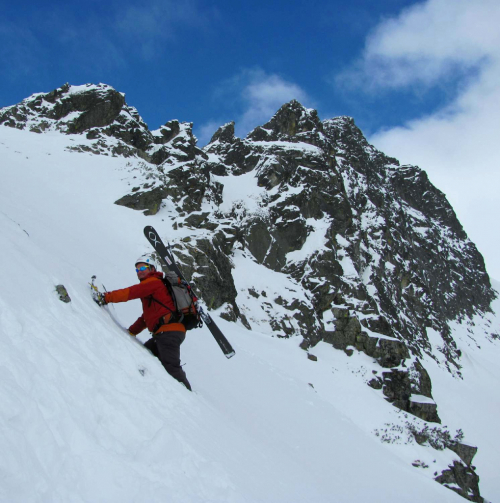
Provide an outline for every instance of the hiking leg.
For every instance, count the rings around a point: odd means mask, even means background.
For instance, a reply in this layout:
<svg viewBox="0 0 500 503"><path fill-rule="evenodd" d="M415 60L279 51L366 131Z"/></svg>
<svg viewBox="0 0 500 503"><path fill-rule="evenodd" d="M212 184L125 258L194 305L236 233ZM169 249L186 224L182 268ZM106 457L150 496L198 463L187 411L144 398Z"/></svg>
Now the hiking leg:
<svg viewBox="0 0 500 503"><path fill-rule="evenodd" d="M174 331L169 332L163 332L154 336L158 350L159 358L167 372L178 381L184 384L187 389L191 391L191 387L185 373L180 364L180 346L185 338L185 333Z"/></svg>
<svg viewBox="0 0 500 503"><path fill-rule="evenodd" d="M154 338L152 338L150 339L144 343L144 347L146 347L154 356L159 357L159 354L156 342Z"/></svg>

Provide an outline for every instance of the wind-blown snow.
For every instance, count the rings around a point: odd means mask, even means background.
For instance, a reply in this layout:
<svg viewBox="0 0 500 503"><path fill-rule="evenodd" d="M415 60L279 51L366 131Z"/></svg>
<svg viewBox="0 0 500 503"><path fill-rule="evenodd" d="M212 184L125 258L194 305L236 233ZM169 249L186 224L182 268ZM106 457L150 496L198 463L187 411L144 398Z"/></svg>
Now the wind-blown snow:
<svg viewBox="0 0 500 503"><path fill-rule="evenodd" d="M356 352L351 358L323 342L311 350L319 361L309 361L295 338L282 340L254 330L216 319L236 350L236 357L226 360L206 328L190 332L182 349L185 369L195 391L191 394L165 372L159 361L116 326L106 312L91 301L87 283L93 273L110 290L135 283L134 259L149 249L141 230L149 223L170 240L184 236L187 229L173 232L167 207L152 217L112 204L137 182L134 160L67 152L70 138L56 133L37 134L1 127L0 132L0 221L2 278L0 296L0 497L1 503L56 502L270 502L461 502L462 498L432 480L434 471L441 471L457 457L449 451L435 451L417 445L411 438L396 444L380 442L386 423L399 424L406 419L365 383L381 368L370 358ZM468 441L480 444L477 464L485 497L498 496L498 437L495 433L500 410L498 402L498 345L485 341L486 352L468 344L465 326L462 349L469 365L464 371L464 382L455 379L429 360L424 363L432 374L436 402L451 427L463 427ZM243 267L258 267L241 253L236 255L235 281L240 296L252 286L285 296L293 287L292 280L280 280L261 266L249 274ZM127 327L141 313L139 300L114 307L117 318ZM64 283L73 301L67 305L58 300L55 285ZM414 468L412 461L423 460L430 468Z"/></svg>

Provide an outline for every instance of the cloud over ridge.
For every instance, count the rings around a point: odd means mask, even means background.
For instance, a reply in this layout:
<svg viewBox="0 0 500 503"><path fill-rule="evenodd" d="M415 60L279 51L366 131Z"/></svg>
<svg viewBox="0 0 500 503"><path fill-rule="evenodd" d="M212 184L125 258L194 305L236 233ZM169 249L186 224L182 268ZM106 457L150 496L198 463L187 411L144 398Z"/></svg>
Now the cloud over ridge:
<svg viewBox="0 0 500 503"><path fill-rule="evenodd" d="M480 0L473 2L466 0L428 0L403 10L398 17L382 20L368 36L362 56L353 66L338 76L337 82L377 89L402 87L416 84L423 85L432 85L449 76L468 69L486 65L498 58L500 51L500 33L498 26L500 15L500 4L494 0Z"/></svg>
<svg viewBox="0 0 500 503"><path fill-rule="evenodd" d="M500 277L500 263L496 257L500 241L491 227L491 216L500 212L497 189L500 185L500 160L497 146L500 135L500 85L500 3L490 0L469 1L463 0L427 0L403 11L398 17L382 21L369 36L362 57L355 65L339 77L339 81L363 83L373 92L412 87L420 88L441 85L448 79L460 81L460 86L452 102L395 128L378 131L370 139L377 147L407 163L417 164L427 171L435 184L447 194L466 230L485 257L489 272L496 278ZM476 69L474 75L466 74L469 69Z"/></svg>

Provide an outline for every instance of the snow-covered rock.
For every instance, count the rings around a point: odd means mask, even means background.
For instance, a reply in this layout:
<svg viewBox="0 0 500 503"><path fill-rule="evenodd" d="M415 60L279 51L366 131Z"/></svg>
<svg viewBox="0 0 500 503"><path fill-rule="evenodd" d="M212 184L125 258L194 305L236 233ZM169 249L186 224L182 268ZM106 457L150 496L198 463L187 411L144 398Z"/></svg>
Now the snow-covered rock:
<svg viewBox="0 0 500 503"><path fill-rule="evenodd" d="M135 109L112 87L101 85L65 86L47 94L38 94L0 112L1 129L4 232L9 238L4 261L16 250L24 254L20 239L33 238L26 226L36 228L41 217L44 238L37 234L35 246L40 257L32 268L39 292L48 279L36 273L50 257L57 257L80 278L76 283L52 270L54 285L65 284L73 304L87 305L80 283L102 263L118 288L122 270L143 246L140 227L153 222L162 236L170 240L186 275L195 282L208 306L221 317L224 329L238 338L236 362L243 350L245 372L230 375L235 385L252 393L270 388L290 397L286 410L295 415L293 402L304 396L273 380L300 380L321 403L341 404L338 410L324 409L316 416L327 423L339 410L369 435L370 440L351 439L352 445L364 447L380 440L389 452L470 500L482 501L472 459L477 451L493 452L496 444L487 445L487 432L471 431L472 417L487 424L488 405L482 402L481 380L486 374L477 371L476 360L495 376L486 386L490 391L499 379L488 355L499 354L499 322L491 308L496 296L479 253L466 234L443 193L430 183L423 169L403 165L372 147L349 116L320 121L316 112L294 101L282 106L271 120L242 139L234 137L234 122L220 127L203 151L197 147L191 124L171 120L156 131L150 131ZM232 455L210 457L208 442L188 443L178 442L182 460L209 459L217 465L220 477L199 481L199 491L179 490L184 501L326 501L333 487L321 481L317 494L271 491L272 498L243 489L245 477L227 466ZM251 403L244 394L236 399L229 382L207 382L208 400L198 407L200 417L212 410L226 417L226 392L242 411ZM2 328L8 355L14 354L15 333L23 334L23 311L7 298L1 300L12 315L3 315ZM37 218L16 199L12 165L27 177L23 195L40 214ZM78 190L79 197L58 202L49 189L41 195L34 188L46 179L70 192ZM344 501L359 501L359 494L347 490L345 462L335 464ZM57 247L57 221L65 222L65 240L77 240L67 251ZM85 367L72 349L56 351L54 360L68 359ZM454 501L452 492L444 493L437 491L418 500ZM270 393L254 403L267 416L274 396ZM255 438L251 421L243 421L242 434L250 445ZM480 464L478 473L493 473L491 453ZM40 172L32 172L46 153L55 161ZM51 320L41 317L41 338L48 341ZM306 416L298 415L294 426L313 432ZM82 342L78 349L96 361L101 358ZM91 323L99 334L112 327L103 320ZM63 427L72 430L65 422L64 401L56 402ZM310 442L314 443L332 429L315 430ZM289 431L279 442L295 441L300 432ZM194 345L188 354L196 361L204 352ZM268 424L270 431L286 419L280 414ZM32 455L40 446L30 439L25 450ZM95 194L92 176L106 179ZM42 380L51 369L33 364ZM325 461L325 451L314 449L318 464ZM148 415L159 413L148 395ZM61 305L41 304L60 315ZM368 480L385 480L374 469ZM477 412L469 411L464 397L473 402ZM134 353L141 361L148 362L149 354ZM378 449L369 462L380 465ZM51 495L50 477L41 483ZM211 434L200 426L196 438ZM496 484L488 478L486 485L491 493ZM21 376L14 372L11 382L16 386ZM77 248L81 263L70 259ZM200 364L198 377L211 367ZM51 445L51 456L58 453L57 442ZM267 376L256 378L255 365ZM394 493L377 490L387 500ZM31 312L38 312L35 301L29 302ZM24 400L39 399L25 391ZM287 461L282 470L295 473ZM405 501L417 501L410 490ZM52 399L56 391L41 389ZM444 392L452 388L455 402ZM247 377L258 387L246 387ZM78 314L69 313L68 326ZM110 463L120 466L124 456ZM104 175L87 166L99 166ZM100 439L89 443L102 447ZM365 418L368 408L374 417ZM188 433L180 427L178 436ZM174 402L183 398L176 392Z"/></svg>

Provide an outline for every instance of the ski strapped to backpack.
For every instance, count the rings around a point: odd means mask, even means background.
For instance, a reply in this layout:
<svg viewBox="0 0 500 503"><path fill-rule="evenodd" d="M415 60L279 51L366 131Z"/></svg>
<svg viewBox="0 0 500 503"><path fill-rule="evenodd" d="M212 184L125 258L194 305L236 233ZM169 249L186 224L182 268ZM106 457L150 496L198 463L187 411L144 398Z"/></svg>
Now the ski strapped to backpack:
<svg viewBox="0 0 500 503"><path fill-rule="evenodd" d="M173 271L164 272L162 280L173 300L175 307L174 311L151 295L149 301L154 301L169 310L172 314L169 322L179 322L183 324L187 331L202 326L201 316L197 308L198 299L194 294L189 283L182 279ZM158 328L164 323L160 320Z"/></svg>
<svg viewBox="0 0 500 503"><path fill-rule="evenodd" d="M151 226L146 226L144 229L145 236L169 270L175 274L177 278L181 278L182 284L189 285L176 263L169 245L165 246L155 229ZM211 333L227 359L234 357L235 353L233 348L218 326L212 318L209 313L205 311L200 303L196 302L195 304L201 319Z"/></svg>

